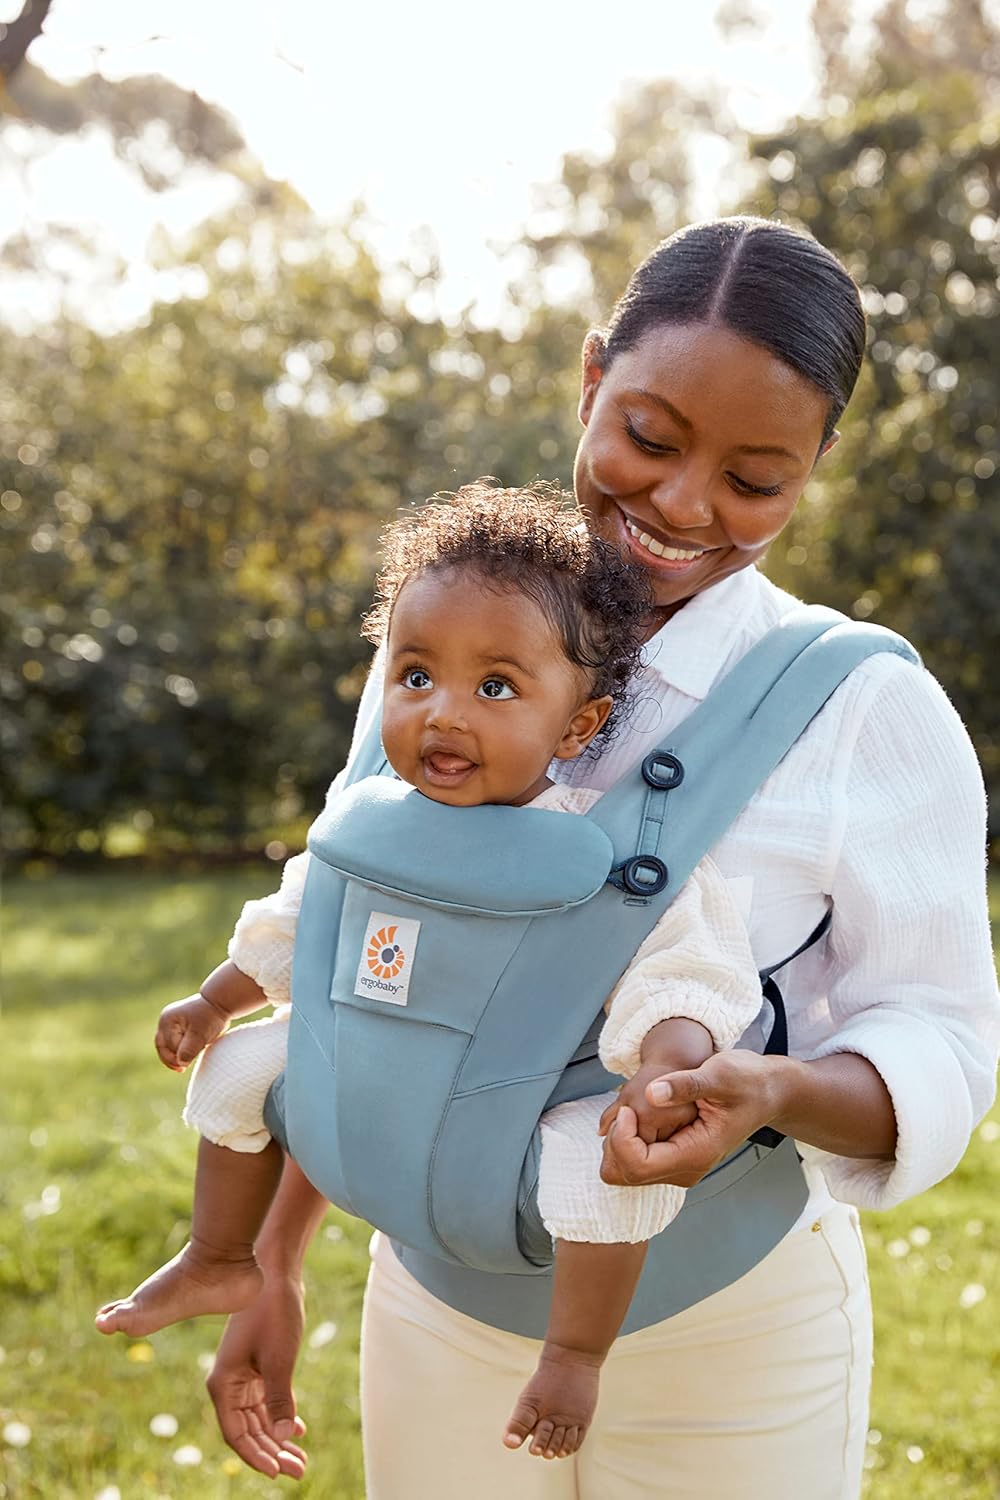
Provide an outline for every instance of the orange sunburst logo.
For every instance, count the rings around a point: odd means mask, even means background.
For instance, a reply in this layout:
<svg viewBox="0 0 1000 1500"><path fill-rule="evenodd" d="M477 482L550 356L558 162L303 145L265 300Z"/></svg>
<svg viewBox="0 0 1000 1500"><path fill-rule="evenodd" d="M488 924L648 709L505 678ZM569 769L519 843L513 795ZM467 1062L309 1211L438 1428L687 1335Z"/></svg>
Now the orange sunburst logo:
<svg viewBox="0 0 1000 1500"><path fill-rule="evenodd" d="M388 979L397 977L405 965L406 956L394 939L398 928L393 925L382 928L372 936L366 954L366 959L369 970L379 978Z"/></svg>

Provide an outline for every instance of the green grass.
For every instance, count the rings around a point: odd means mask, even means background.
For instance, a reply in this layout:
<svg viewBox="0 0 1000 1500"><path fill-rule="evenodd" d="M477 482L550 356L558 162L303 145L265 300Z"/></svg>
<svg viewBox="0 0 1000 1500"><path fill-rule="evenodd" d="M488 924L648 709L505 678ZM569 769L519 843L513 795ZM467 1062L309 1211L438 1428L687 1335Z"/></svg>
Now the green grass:
<svg viewBox="0 0 1000 1500"><path fill-rule="evenodd" d="M5 902L0 1242L0 1430L13 1421L32 1431L25 1447L0 1443L0 1496L5 1500L88 1500L100 1496L211 1500L273 1494L272 1484L238 1466L217 1435L201 1382L222 1321L206 1320L169 1329L138 1346L92 1332L92 1310L184 1242L195 1139L178 1121L184 1084L157 1063L150 1042L159 1006L186 992L219 957L240 901L272 887L271 871L240 871L185 879L102 873L10 881ZM866 1227L876 1311L876 1368L866 1500L995 1500L1000 1493L1000 1436L995 1414L1000 1396L996 1303L1000 1287L1000 1111L993 1111L951 1180L891 1214L868 1216ZM297 1492L307 1500L363 1500L357 1409L357 1340L368 1231L332 1211L310 1257L311 1318L296 1384L301 1407L312 1426L310 1475ZM156 1437L148 1425L157 1413L175 1417L176 1436ZM173 1455L191 1445L201 1451L201 1463L183 1468Z"/></svg>

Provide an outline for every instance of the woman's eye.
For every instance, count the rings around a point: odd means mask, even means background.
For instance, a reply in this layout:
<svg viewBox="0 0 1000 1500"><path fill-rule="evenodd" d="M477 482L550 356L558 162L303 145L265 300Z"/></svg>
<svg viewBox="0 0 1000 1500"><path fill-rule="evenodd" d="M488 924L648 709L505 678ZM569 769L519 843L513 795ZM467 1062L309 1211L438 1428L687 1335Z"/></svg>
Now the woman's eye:
<svg viewBox="0 0 1000 1500"><path fill-rule="evenodd" d="M419 668L410 668L403 674L402 681L405 687L420 691L428 689L433 686L431 678L427 672Z"/></svg>
<svg viewBox="0 0 1000 1500"><path fill-rule="evenodd" d="M677 450L669 444L661 444L654 442L643 436L630 420L626 419L625 424L625 429L632 442L643 451L655 455L662 455L671 453Z"/></svg>
<svg viewBox="0 0 1000 1500"><path fill-rule="evenodd" d="M501 678L489 678L480 683L478 694L492 700L500 700L514 698L516 694L511 684Z"/></svg>
<svg viewBox="0 0 1000 1500"><path fill-rule="evenodd" d="M734 473L730 473L728 477L735 488L742 493L750 495L766 497L773 497L782 493L783 486L779 484L771 486L759 486L746 481Z"/></svg>

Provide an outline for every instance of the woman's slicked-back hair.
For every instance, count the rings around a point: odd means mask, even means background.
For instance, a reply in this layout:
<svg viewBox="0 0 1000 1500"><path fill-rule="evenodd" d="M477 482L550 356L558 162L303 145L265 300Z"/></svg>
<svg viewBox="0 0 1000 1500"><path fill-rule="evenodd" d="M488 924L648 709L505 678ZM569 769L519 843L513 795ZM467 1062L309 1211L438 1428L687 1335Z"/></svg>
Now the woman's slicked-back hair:
<svg viewBox="0 0 1000 1500"><path fill-rule="evenodd" d="M701 323L723 326L768 350L827 394L831 402L822 442L829 438L856 384L865 346L865 321L856 284L837 259L812 236L769 220L740 215L688 226L662 242L634 272L604 331L604 363L634 346L652 329L668 324Z"/></svg>

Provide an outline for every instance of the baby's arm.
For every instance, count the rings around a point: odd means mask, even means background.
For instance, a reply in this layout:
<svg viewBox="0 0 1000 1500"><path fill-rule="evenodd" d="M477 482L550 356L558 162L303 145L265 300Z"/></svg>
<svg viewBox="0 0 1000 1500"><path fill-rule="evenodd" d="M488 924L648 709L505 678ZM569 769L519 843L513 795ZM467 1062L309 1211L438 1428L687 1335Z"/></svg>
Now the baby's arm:
<svg viewBox="0 0 1000 1500"><path fill-rule="evenodd" d="M227 1029L231 1019L253 1012L266 1003L266 996L261 988L230 961L216 967L203 983L200 993L167 1005L161 1012L155 1037L155 1046L161 1061L172 1070L181 1072L211 1043Z"/></svg>
<svg viewBox="0 0 1000 1500"><path fill-rule="evenodd" d="M628 1080L601 1119L601 1132L605 1134L621 1105L628 1105L637 1113L639 1134L647 1144L667 1138L692 1118L692 1106L651 1106L645 1098L645 1088L667 1062L671 1070L696 1068L715 1051L731 1048L755 1018L761 1005L760 983L745 924L724 878L708 857L701 862L643 944L613 992L607 1006L608 1017L600 1039L601 1060L609 1070L624 1075Z"/></svg>
<svg viewBox="0 0 1000 1500"><path fill-rule="evenodd" d="M204 980L199 993L168 1005L161 1013L155 1039L156 1050L166 1067L182 1072L204 1048L223 1034L232 1019L255 1012L268 1002L276 1006L287 1003L290 997L290 977L296 927L309 860L308 854L301 854L286 861L279 890L264 898L245 903L228 948L229 957Z"/></svg>

